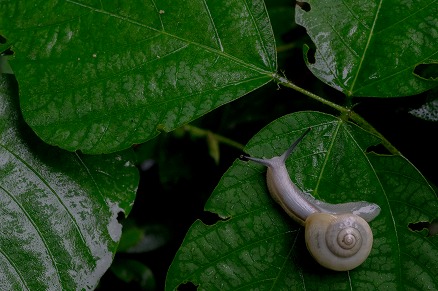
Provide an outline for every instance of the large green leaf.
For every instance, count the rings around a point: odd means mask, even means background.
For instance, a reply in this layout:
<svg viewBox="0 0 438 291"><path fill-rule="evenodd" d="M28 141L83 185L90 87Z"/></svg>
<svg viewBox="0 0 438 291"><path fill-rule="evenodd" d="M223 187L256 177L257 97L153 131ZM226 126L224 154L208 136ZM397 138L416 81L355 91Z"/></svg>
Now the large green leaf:
<svg viewBox="0 0 438 291"><path fill-rule="evenodd" d="M10 62L20 84L20 97L24 118L42 139L49 143L71 150L79 149L88 153L110 152L129 147L134 143L142 142L157 135L159 130L169 131L249 92L270 81L276 68L275 42L263 0L189 1L150 1L42 0L38 1L8 0L0 3L0 33L6 40L0 50L11 47L15 56Z"/></svg>
<svg viewBox="0 0 438 291"><path fill-rule="evenodd" d="M422 232L411 231L408 227L410 222L429 221L437 217L438 205L436 195L424 178L405 158L398 156L381 155L367 151L368 147L378 144L379 140L355 125L333 116L315 112L298 112L276 120L261 131L248 143L246 149L254 157L270 157L281 154L310 125L312 130L287 161L287 167L292 179L299 187L321 199L334 203L363 200L377 203L382 209L380 215L370 223L374 236L374 244L370 256L360 267L348 272L334 272L319 266L306 250L302 228L283 212L268 194L265 178L266 169L256 164L237 160L224 175L206 205L206 210L216 213L224 220L209 226L197 220L191 227L168 272L166 286L169 291L184 282L192 282L204 290L353 290L400 290L407 287L413 290L438 289L438 237L428 237Z"/></svg>
<svg viewBox="0 0 438 291"><path fill-rule="evenodd" d="M360 96L393 97L417 94L438 85L437 79L433 80L420 77L414 73L414 69L421 64L438 64L438 0L404 1L385 1L381 0L361 1L356 0L336 1L315 1L309 0L296 9L296 22L306 28L316 46L315 63L307 62L309 68L319 79L350 96ZM306 60L309 47L305 47ZM438 78L436 67L434 77Z"/></svg>
<svg viewBox="0 0 438 291"><path fill-rule="evenodd" d="M120 213L127 215L130 211L134 200L138 181L138 173L132 161L134 155L130 151L102 156L86 156L61 150L47 145L40 141L22 120L18 105L17 84L12 80L13 76L5 77L0 77L0 262L0 290L71 290L94 289L103 273L110 267L121 233L121 225L117 220Z"/></svg>

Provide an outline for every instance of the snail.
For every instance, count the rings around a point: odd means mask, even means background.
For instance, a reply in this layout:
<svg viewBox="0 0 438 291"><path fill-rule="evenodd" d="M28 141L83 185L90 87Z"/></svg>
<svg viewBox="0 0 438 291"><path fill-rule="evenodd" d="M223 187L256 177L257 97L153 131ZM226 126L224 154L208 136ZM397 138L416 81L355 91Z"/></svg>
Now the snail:
<svg viewBox="0 0 438 291"><path fill-rule="evenodd" d="M336 204L332 204L317 200L310 194L303 192L291 181L285 165L286 160L301 140L307 135L312 128L308 128L282 155L267 159L255 158L245 155L239 157L245 161L251 161L267 166L267 187L273 199L282 207L285 212L297 222L305 227L305 235L306 245L313 258L322 266L337 271L347 271L355 268L364 262L370 253L373 242L373 235L368 223L380 213L380 208L377 204L361 201Z"/></svg>

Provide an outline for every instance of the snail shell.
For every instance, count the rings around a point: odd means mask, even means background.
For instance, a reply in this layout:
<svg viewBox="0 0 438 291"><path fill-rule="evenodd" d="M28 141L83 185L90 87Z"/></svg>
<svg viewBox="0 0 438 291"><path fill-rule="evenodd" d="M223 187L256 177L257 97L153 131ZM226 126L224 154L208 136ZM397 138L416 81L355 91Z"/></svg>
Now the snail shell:
<svg viewBox="0 0 438 291"><path fill-rule="evenodd" d="M305 239L307 248L315 260L321 265L327 268L337 271L347 271L355 268L364 262L368 256L372 248L373 240L372 232L367 222L362 218L356 215L349 213L335 215L326 213L314 213L307 218L305 222Z"/></svg>

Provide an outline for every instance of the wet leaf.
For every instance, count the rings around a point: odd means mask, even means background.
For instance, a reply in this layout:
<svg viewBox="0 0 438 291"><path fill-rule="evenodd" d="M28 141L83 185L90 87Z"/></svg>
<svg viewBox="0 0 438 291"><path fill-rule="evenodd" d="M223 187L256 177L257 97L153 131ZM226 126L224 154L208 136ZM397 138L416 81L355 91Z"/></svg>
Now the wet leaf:
<svg viewBox="0 0 438 291"><path fill-rule="evenodd" d="M131 151L102 156L87 156L77 153L67 152L47 145L39 140L22 120L18 106L17 85L12 76L0 75L0 220L0 290L71 290L94 289L100 278L110 266L121 234L121 225L117 220L129 214L134 200L138 181L138 173L133 163L134 155Z"/></svg>
<svg viewBox="0 0 438 291"><path fill-rule="evenodd" d="M20 99L24 117L36 133L46 142L70 150L80 150L87 153L113 152L150 139L157 135L159 131L170 131L271 81L276 68L275 42L263 0L191 1L138 1L49 0L39 1L7 0L0 4L0 32L6 40L0 49L12 48L15 57L10 62L20 84Z"/></svg>
<svg viewBox="0 0 438 291"><path fill-rule="evenodd" d="M427 237L424 233L411 231L408 223L422 221L432 221L438 214L438 201L435 193L423 177L405 158L398 156L380 155L366 150L370 147L379 143L378 139L355 125L333 116L316 112L298 112L278 119L264 128L252 138L245 149L253 157L271 157L280 154L310 126L311 131L299 145L286 163L291 179L303 190L327 202L336 203L363 200L376 203L382 208L380 215L370 223L374 236L374 244L370 256L362 265L349 272L337 272L328 270L320 266L312 259L305 246L303 228L293 221L273 200L268 193L265 178L266 168L253 163L237 160L224 175L207 203L205 210L218 214L224 220L211 225L196 221L189 230L168 272L166 284L167 290L172 290L182 283L192 282L203 290L229 290L248 289L271 290L397 290L408 287L413 290L436 289L438 285L437 237Z"/></svg>
<svg viewBox="0 0 438 291"><path fill-rule="evenodd" d="M438 32L438 6L436 0L412 1L384 1L380 0L366 1L349 0L345 1L310 1L305 1L307 9L296 7L296 22L305 27L316 46L315 61L311 63L308 59L308 46L304 50L305 56L309 69L321 80L349 96L394 97L418 94L438 85L436 71L433 78L424 78L413 73L418 65L436 64L438 60L438 48L437 44Z"/></svg>

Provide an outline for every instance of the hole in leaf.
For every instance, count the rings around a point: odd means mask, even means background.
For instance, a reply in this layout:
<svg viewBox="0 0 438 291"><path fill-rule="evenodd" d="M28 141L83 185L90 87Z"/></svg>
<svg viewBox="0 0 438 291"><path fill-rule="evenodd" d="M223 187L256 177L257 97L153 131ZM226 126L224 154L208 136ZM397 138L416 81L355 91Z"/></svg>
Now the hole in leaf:
<svg viewBox="0 0 438 291"><path fill-rule="evenodd" d="M438 234L438 220L435 221L431 223L429 222L421 222L411 223L408 225L409 229L416 232L420 232L424 230L427 230L428 232L427 236L433 236Z"/></svg>
<svg viewBox="0 0 438 291"><path fill-rule="evenodd" d="M296 1L296 5L300 7L303 10L307 12L309 12L311 9L311 7L309 3L305 2Z"/></svg>
<svg viewBox="0 0 438 291"><path fill-rule="evenodd" d="M369 153L373 152L377 154L386 155L391 155L391 154L382 144L378 144L378 145L371 146L366 149L366 152Z"/></svg>
<svg viewBox="0 0 438 291"><path fill-rule="evenodd" d="M436 220L430 224L429 227L429 235L431 236L438 235L438 220Z"/></svg>
<svg viewBox="0 0 438 291"><path fill-rule="evenodd" d="M411 230L416 231L420 231L424 229L428 229L428 226L431 224L427 222L417 222L415 223L410 223L408 226Z"/></svg>
<svg viewBox="0 0 438 291"><path fill-rule="evenodd" d="M422 78L430 80L438 80L438 64L420 64L416 66L414 70L414 74Z"/></svg>
<svg viewBox="0 0 438 291"><path fill-rule="evenodd" d="M310 47L307 53L307 59L310 64L314 64L316 61L315 57L316 51L316 49L312 47Z"/></svg>
<svg viewBox="0 0 438 291"><path fill-rule="evenodd" d="M177 290L182 291L195 291L197 290L197 286L192 283L193 282L187 282L189 283L185 283L178 286Z"/></svg>
<svg viewBox="0 0 438 291"><path fill-rule="evenodd" d="M5 44L6 42L6 38L4 38L1 34L0 37L0 44Z"/></svg>
<svg viewBox="0 0 438 291"><path fill-rule="evenodd" d="M125 215L123 211L119 211L121 212L118 212L117 216L117 220L120 224L125 218Z"/></svg>
<svg viewBox="0 0 438 291"><path fill-rule="evenodd" d="M6 51L1 52L1 55L5 56L12 55L14 54L12 50L9 48L5 50Z"/></svg>
<svg viewBox="0 0 438 291"><path fill-rule="evenodd" d="M213 225L219 221L224 221L228 220L228 218L224 219L219 216L218 214L207 211L204 211L200 218L203 223L207 225Z"/></svg>

